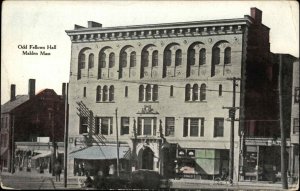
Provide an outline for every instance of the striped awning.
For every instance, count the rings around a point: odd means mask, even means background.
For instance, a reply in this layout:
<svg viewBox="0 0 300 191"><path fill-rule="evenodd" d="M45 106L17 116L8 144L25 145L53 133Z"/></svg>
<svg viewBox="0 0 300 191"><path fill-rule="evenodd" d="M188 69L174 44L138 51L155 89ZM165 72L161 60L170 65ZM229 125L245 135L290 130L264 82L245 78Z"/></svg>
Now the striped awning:
<svg viewBox="0 0 300 191"><path fill-rule="evenodd" d="M91 146L81 149L75 151L70 153L69 156L70 158L83 159L97 160L112 159L117 159L117 146L113 145L102 145L100 146ZM130 148L125 146L120 146L119 149L119 158L129 159L130 157Z"/></svg>

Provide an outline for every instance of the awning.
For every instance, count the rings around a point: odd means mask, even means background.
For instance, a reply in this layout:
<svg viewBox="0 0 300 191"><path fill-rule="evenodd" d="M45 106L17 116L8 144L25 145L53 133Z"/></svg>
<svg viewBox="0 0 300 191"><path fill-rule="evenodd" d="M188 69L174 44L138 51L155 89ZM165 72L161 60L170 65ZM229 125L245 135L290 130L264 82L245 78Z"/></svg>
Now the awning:
<svg viewBox="0 0 300 191"><path fill-rule="evenodd" d="M99 146L92 146L81 149L80 149L69 154L69 158L84 159L96 160L111 159L116 159L117 157L117 146L106 145L103 145ZM129 159L130 157L130 149L129 147L121 146L119 148L119 158Z"/></svg>
<svg viewBox="0 0 300 191"><path fill-rule="evenodd" d="M52 156L50 155L52 154L51 151L47 151L49 152L44 152L40 154L34 156L30 159L34 159L32 160L44 157Z"/></svg>

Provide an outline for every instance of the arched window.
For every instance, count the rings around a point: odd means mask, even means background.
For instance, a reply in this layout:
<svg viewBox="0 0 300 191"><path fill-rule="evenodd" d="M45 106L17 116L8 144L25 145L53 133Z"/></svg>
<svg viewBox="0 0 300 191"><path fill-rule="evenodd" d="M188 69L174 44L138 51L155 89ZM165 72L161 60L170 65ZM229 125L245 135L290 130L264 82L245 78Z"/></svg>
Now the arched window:
<svg viewBox="0 0 300 191"><path fill-rule="evenodd" d="M154 85L153 88L153 101L157 101L158 99L158 85Z"/></svg>
<svg viewBox="0 0 300 191"><path fill-rule="evenodd" d="M171 64L172 59L171 58L171 50L166 50L164 53L164 62L166 66L170 66Z"/></svg>
<svg viewBox="0 0 300 191"><path fill-rule="evenodd" d="M218 65L220 62L220 48L216 47L214 47L213 49L212 56L213 61L212 59L213 65Z"/></svg>
<svg viewBox="0 0 300 191"><path fill-rule="evenodd" d="M153 50L152 57L152 67L158 66L158 52L156 49L154 52Z"/></svg>
<svg viewBox="0 0 300 191"><path fill-rule="evenodd" d="M144 99L144 87L145 86L141 85L139 87L139 101L143 101Z"/></svg>
<svg viewBox="0 0 300 191"><path fill-rule="evenodd" d="M190 49L189 51L189 55L188 60L189 58L188 62L189 60L189 65L195 65L195 50L194 49Z"/></svg>
<svg viewBox="0 0 300 191"><path fill-rule="evenodd" d="M222 96L222 85L220 83L219 88L219 96Z"/></svg>
<svg viewBox="0 0 300 191"><path fill-rule="evenodd" d="M79 56L79 69L84 69L85 67L85 54L81 53Z"/></svg>
<svg viewBox="0 0 300 191"><path fill-rule="evenodd" d="M193 87L193 91L192 100L194 101L198 100L198 84L194 84Z"/></svg>
<svg viewBox="0 0 300 191"><path fill-rule="evenodd" d="M151 92L152 94L151 90L151 86L149 83L146 87L146 101L150 101L151 99Z"/></svg>
<svg viewBox="0 0 300 191"><path fill-rule="evenodd" d="M94 66L94 54L90 54L89 57L89 61L88 68L93 68Z"/></svg>
<svg viewBox="0 0 300 191"><path fill-rule="evenodd" d="M172 84L170 87L170 97L173 97L173 94L174 88Z"/></svg>
<svg viewBox="0 0 300 191"><path fill-rule="evenodd" d="M100 64L100 68L106 68L106 54L105 53L101 53L100 58L100 62L99 60Z"/></svg>
<svg viewBox="0 0 300 191"><path fill-rule="evenodd" d="M127 67L127 54L125 51L121 53L121 66L123 67Z"/></svg>
<svg viewBox="0 0 300 191"><path fill-rule="evenodd" d="M176 52L175 57L175 66L180 66L182 62L182 52L179 48Z"/></svg>
<svg viewBox="0 0 300 191"><path fill-rule="evenodd" d="M114 86L111 85L109 89L109 101L113 101L114 99Z"/></svg>
<svg viewBox="0 0 300 191"><path fill-rule="evenodd" d="M231 62L231 49L232 48L229 47L225 48L224 53L224 64L230 64Z"/></svg>
<svg viewBox="0 0 300 191"><path fill-rule="evenodd" d="M110 53L109 56L109 68L113 68L115 64L115 54L114 53Z"/></svg>
<svg viewBox="0 0 300 191"><path fill-rule="evenodd" d="M108 89L106 85L103 87L103 101L107 101L108 95Z"/></svg>
<svg viewBox="0 0 300 191"><path fill-rule="evenodd" d="M199 64L202 65L206 64L206 50L207 49L203 48L200 50L199 59Z"/></svg>
<svg viewBox="0 0 300 191"><path fill-rule="evenodd" d="M128 86L125 86L125 97L128 97Z"/></svg>
<svg viewBox="0 0 300 191"><path fill-rule="evenodd" d="M148 67L149 63L149 52L147 51L143 51L142 54L142 66L144 67Z"/></svg>
<svg viewBox="0 0 300 191"><path fill-rule="evenodd" d="M130 67L135 67L136 65L136 52L131 52L130 57Z"/></svg>
<svg viewBox="0 0 300 191"><path fill-rule="evenodd" d="M101 86L97 86L96 95L96 100L97 102L101 101Z"/></svg>
<svg viewBox="0 0 300 191"><path fill-rule="evenodd" d="M187 84L185 88L185 101L189 101L190 99L190 91L191 87L190 84Z"/></svg>
<svg viewBox="0 0 300 191"><path fill-rule="evenodd" d="M200 88L200 101L205 101L206 99L206 85L204 84L202 84Z"/></svg>

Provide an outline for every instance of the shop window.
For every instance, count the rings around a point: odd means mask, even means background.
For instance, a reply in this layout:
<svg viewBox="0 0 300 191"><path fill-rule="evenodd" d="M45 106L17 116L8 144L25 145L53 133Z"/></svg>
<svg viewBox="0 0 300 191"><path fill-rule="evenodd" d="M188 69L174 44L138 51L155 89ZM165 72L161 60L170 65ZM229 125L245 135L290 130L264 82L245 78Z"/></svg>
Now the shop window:
<svg viewBox="0 0 300 191"><path fill-rule="evenodd" d="M182 51L179 49L178 49L175 54L175 66L180 66L182 62Z"/></svg>
<svg viewBox="0 0 300 191"><path fill-rule="evenodd" d="M205 84L201 84L200 91L200 101L205 101L206 99L206 85Z"/></svg>
<svg viewBox="0 0 300 191"><path fill-rule="evenodd" d="M96 131L103 135L111 135L113 132L112 124L113 122L113 117L97 117L96 121L95 119L96 124L95 125L98 130L94 131L96 132Z"/></svg>
<svg viewBox="0 0 300 191"><path fill-rule="evenodd" d="M131 52L130 57L130 67L135 67L136 65L136 52Z"/></svg>
<svg viewBox="0 0 300 191"><path fill-rule="evenodd" d="M152 117L139 117L138 120L138 135L146 135L155 136L156 134L156 118Z"/></svg>
<svg viewBox="0 0 300 191"><path fill-rule="evenodd" d="M175 132L175 118L173 117L166 117L165 120L165 136L174 136Z"/></svg>
<svg viewBox="0 0 300 191"><path fill-rule="evenodd" d="M299 133L299 118L294 118L293 121L293 133Z"/></svg>
<svg viewBox="0 0 300 191"><path fill-rule="evenodd" d="M231 49L232 48L229 47L225 48L224 53L224 64L230 64L231 62Z"/></svg>
<svg viewBox="0 0 300 191"><path fill-rule="evenodd" d="M224 135L224 118L215 118L214 121L214 137L223 137Z"/></svg>
<svg viewBox="0 0 300 191"><path fill-rule="evenodd" d="M94 67L94 54L90 54L89 56L89 60L88 67L89 69Z"/></svg>
<svg viewBox="0 0 300 191"><path fill-rule="evenodd" d="M203 48L200 50L199 59L199 64L202 65L206 64L206 50L207 49Z"/></svg>
<svg viewBox="0 0 300 191"><path fill-rule="evenodd" d="M79 128L79 134L88 133L88 117L80 117L79 121L80 119Z"/></svg>
<svg viewBox="0 0 300 191"><path fill-rule="evenodd" d="M121 117L121 135L129 134L129 117Z"/></svg>
<svg viewBox="0 0 300 191"><path fill-rule="evenodd" d="M153 50L152 57L152 67L154 67L158 66L158 52L156 49L154 52Z"/></svg>
<svg viewBox="0 0 300 191"><path fill-rule="evenodd" d="M184 118L184 122L183 137L195 137L204 136L204 118Z"/></svg>
<svg viewBox="0 0 300 191"><path fill-rule="evenodd" d="M114 53L110 53L109 56L109 68L113 68L115 65L115 54Z"/></svg>
<svg viewBox="0 0 300 191"><path fill-rule="evenodd" d="M299 103L300 93L300 88L299 87L295 87L294 97L294 101L295 103Z"/></svg>

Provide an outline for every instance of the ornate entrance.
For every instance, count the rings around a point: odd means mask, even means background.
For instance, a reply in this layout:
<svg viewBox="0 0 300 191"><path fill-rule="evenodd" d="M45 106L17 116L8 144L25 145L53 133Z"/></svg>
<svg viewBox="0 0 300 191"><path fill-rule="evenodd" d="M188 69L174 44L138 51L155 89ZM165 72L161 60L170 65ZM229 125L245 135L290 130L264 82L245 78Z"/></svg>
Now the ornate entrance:
<svg viewBox="0 0 300 191"><path fill-rule="evenodd" d="M154 162L154 154L152 150L148 147L146 147L142 152L142 169L146 169L153 170Z"/></svg>

